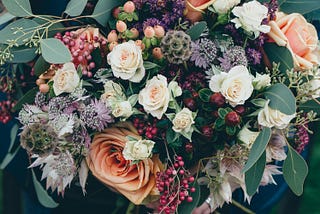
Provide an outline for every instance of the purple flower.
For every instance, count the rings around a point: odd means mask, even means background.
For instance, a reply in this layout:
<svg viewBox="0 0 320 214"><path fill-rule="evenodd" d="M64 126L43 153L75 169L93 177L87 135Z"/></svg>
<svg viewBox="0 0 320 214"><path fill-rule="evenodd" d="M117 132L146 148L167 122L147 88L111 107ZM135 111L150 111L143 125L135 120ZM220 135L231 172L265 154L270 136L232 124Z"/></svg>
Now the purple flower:
<svg viewBox="0 0 320 214"><path fill-rule="evenodd" d="M216 46L214 42L206 38L202 38L197 40L196 41L191 43L192 53L190 60L194 62L196 66L202 68L206 69L206 68L210 67L210 64L213 63L214 59L216 58L217 50Z"/></svg>
<svg viewBox="0 0 320 214"><path fill-rule="evenodd" d="M238 65L242 65L247 66L248 62L247 61L245 50L240 46L233 46L228 49L223 53L223 57L218 58L218 59L221 63L220 65L222 69L226 72L227 72L232 68Z"/></svg>
<svg viewBox="0 0 320 214"><path fill-rule="evenodd" d="M252 48L248 48L246 54L248 58L248 61L254 65L257 65L261 63L262 54L257 50Z"/></svg>

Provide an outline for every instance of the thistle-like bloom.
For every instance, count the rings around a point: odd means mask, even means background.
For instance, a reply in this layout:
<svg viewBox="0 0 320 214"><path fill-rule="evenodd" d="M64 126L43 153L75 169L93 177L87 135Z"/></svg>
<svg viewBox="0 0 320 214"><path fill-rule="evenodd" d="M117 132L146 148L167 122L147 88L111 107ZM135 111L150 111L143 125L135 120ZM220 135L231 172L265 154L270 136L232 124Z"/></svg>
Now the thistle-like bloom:
<svg viewBox="0 0 320 214"><path fill-rule="evenodd" d="M58 155L51 155L44 157L38 157L30 167L35 167L41 165L41 168L44 164L43 170L42 168L43 172L41 179L47 178L46 183L46 189L49 189L51 186L51 190L54 191L57 189L58 194L62 193L63 196L64 192L64 191L67 186L70 185L73 179L76 174L76 167L72 155L67 151L68 152L58 154Z"/></svg>
<svg viewBox="0 0 320 214"><path fill-rule="evenodd" d="M80 118L84 123L86 126L94 130L102 131L105 127L106 128L108 123L112 123L113 119L111 115L111 110L110 108L106 106L106 104L101 101L99 101L96 99L92 100L89 105L85 106L83 110L81 111Z"/></svg>
<svg viewBox="0 0 320 214"><path fill-rule="evenodd" d="M214 59L216 58L217 52L217 48L214 42L213 41L206 38L202 38L197 40L196 41L191 43L192 53L190 60L194 62L197 67L204 68L204 69L209 68L211 63L213 63Z"/></svg>
<svg viewBox="0 0 320 214"><path fill-rule="evenodd" d="M46 95L43 93L39 92L36 94L35 101L35 105L41 109L43 109L48 103L46 99Z"/></svg>
<svg viewBox="0 0 320 214"><path fill-rule="evenodd" d="M228 49L223 53L223 57L218 58L218 59L221 63L220 65L222 69L226 72L227 72L232 68L238 65L242 65L246 67L247 67L248 62L247 61L245 50L240 46L233 46L235 47L231 47Z"/></svg>
<svg viewBox="0 0 320 214"><path fill-rule="evenodd" d="M34 105L31 105L25 104L21 110L20 110L18 118L21 124L26 125L30 124L31 123L46 122L48 118L48 117L47 113L43 112L39 107Z"/></svg>
<svg viewBox="0 0 320 214"><path fill-rule="evenodd" d="M69 97L65 96L61 96L59 97L55 97L50 100L48 106L48 110L49 118L52 119L53 119L62 113L67 107L71 105L72 101Z"/></svg>

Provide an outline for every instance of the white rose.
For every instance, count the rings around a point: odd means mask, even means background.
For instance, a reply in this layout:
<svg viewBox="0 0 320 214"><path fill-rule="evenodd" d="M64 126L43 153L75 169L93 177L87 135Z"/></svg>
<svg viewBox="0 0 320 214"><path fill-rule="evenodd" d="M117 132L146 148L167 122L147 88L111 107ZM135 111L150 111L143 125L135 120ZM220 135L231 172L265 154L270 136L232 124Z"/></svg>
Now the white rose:
<svg viewBox="0 0 320 214"><path fill-rule="evenodd" d="M154 142L150 140L137 140L135 141L131 140L131 141L126 142L126 144L123 151L123 157L127 160L142 160L150 157L152 150L154 146L155 142Z"/></svg>
<svg viewBox="0 0 320 214"><path fill-rule="evenodd" d="M278 110L273 110L275 109L270 108L268 104L269 104L270 100L268 100L265 104L264 108L259 112L258 117L258 124L262 126L268 127L270 128L275 127L279 129L284 129L296 115L295 113L291 115L287 115L283 113Z"/></svg>
<svg viewBox="0 0 320 214"><path fill-rule="evenodd" d="M252 81L252 77L246 67L242 65L240 65L232 68L228 73L222 72L220 74L212 76L211 81L210 79L209 85L210 89L214 92L220 92L224 96L231 106L235 107L237 105L243 104L251 95L253 91Z"/></svg>
<svg viewBox="0 0 320 214"><path fill-rule="evenodd" d="M176 132L184 132L186 133L191 132L193 131L192 124L194 124L193 113L188 108L184 108L178 113L177 113L172 121L173 125L173 127L172 129Z"/></svg>
<svg viewBox="0 0 320 214"><path fill-rule="evenodd" d="M111 105L113 101L114 102L118 99L123 100L127 99L126 98L123 92L122 87L118 84L110 80L111 81L107 81L104 85L104 93L102 94L100 99L105 102L110 102Z"/></svg>
<svg viewBox="0 0 320 214"><path fill-rule="evenodd" d="M238 134L238 136L237 136L239 140L246 144L246 146L250 149L253 144L258 136L259 134L259 132L255 132L251 131L246 127L248 126L244 126Z"/></svg>
<svg viewBox="0 0 320 214"><path fill-rule="evenodd" d="M256 77L253 80L254 89L259 90L260 90L266 87L271 85L271 79L269 75L268 74L264 74L262 75L258 73L256 73Z"/></svg>
<svg viewBox="0 0 320 214"><path fill-rule="evenodd" d="M217 0L212 4L215 10L218 14L225 14L232 8L240 3L240 0Z"/></svg>
<svg viewBox="0 0 320 214"><path fill-rule="evenodd" d="M133 40L128 41L130 42L126 42L118 45L114 47L112 51L108 54L107 58L108 64L112 66L111 67L113 73L115 77L119 78L133 82L140 82L143 78L145 74L145 69L143 65L142 51L141 51L140 47L136 46Z"/></svg>
<svg viewBox="0 0 320 214"><path fill-rule="evenodd" d="M261 23L268 15L268 8L263 5L257 1L250 1L252 2L245 3L241 6L238 6L233 9L232 12L237 18L232 19L231 22L235 23L235 27L238 28L242 27L245 31L249 33L253 33L256 39L259 36L260 32L267 33L270 31L270 26L266 25L262 25Z"/></svg>
<svg viewBox="0 0 320 214"><path fill-rule="evenodd" d="M132 107L129 101L121 101L123 102L118 102L113 106L112 107L112 114L116 117L128 118L133 114Z"/></svg>
<svg viewBox="0 0 320 214"><path fill-rule="evenodd" d="M168 88L167 78L165 76L161 75L156 75L158 76L155 76L151 79L147 81L145 88L140 91L139 96L139 102L143 107L146 112L159 119L161 119L162 115L166 112L170 98L170 92Z"/></svg>
<svg viewBox="0 0 320 214"><path fill-rule="evenodd" d="M79 85L80 79L79 74L78 76L77 71L73 63L69 62L70 63L65 63L62 68L57 70L54 77L53 78L53 87L55 95L57 95L57 96L65 92L69 93L73 92L78 85Z"/></svg>
<svg viewBox="0 0 320 214"><path fill-rule="evenodd" d="M176 81L171 81L169 84L168 89L169 87L169 89L172 93L173 97L177 97L182 95L182 90L181 88Z"/></svg>

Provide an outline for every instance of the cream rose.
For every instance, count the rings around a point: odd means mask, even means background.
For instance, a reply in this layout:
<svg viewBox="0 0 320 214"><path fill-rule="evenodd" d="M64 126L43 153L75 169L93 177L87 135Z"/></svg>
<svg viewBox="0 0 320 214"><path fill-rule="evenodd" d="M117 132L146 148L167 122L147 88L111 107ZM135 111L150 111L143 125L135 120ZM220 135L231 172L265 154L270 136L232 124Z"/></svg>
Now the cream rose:
<svg viewBox="0 0 320 214"><path fill-rule="evenodd" d="M124 99L125 99L125 96L123 92L122 87L118 84L110 80L111 81L107 81L104 85L104 94L101 95L101 99L105 101L109 99L116 98L116 97L120 97Z"/></svg>
<svg viewBox="0 0 320 214"><path fill-rule="evenodd" d="M167 78L165 76L161 75L156 75L158 76L155 76L151 79L147 81L145 88L140 91L139 96L139 102L143 107L146 112L159 119L161 119L162 115L166 112L170 99L170 91L168 88Z"/></svg>
<svg viewBox="0 0 320 214"><path fill-rule="evenodd" d="M212 4L215 10L218 14L224 14L228 13L229 10L232 9L232 8L240 3L240 0L217 0Z"/></svg>
<svg viewBox="0 0 320 214"><path fill-rule="evenodd" d="M142 50L136 45L135 45L134 41L130 40L130 41L117 45L116 45L108 55L107 58L108 63L111 67L113 73L115 77L119 78L133 82L140 82L143 78L145 74L145 69L143 65Z"/></svg>
<svg viewBox="0 0 320 214"><path fill-rule="evenodd" d="M319 50L317 50L318 38L317 31L313 25L307 22L305 18L300 14L294 13L287 15L283 13L279 12L276 15L276 20L268 22L271 27L271 31L267 35L280 46L285 46L289 49L293 56L295 67L306 69L310 69L315 65L319 65Z"/></svg>
<svg viewBox="0 0 320 214"><path fill-rule="evenodd" d="M247 126L244 126L238 134L237 136L240 141L246 144L246 146L250 149L255 141L259 134L259 132L254 132L249 130Z"/></svg>
<svg viewBox="0 0 320 214"><path fill-rule="evenodd" d="M233 19L232 18L231 22L235 23L235 27L238 28L242 27L246 32L254 34L254 38L256 38L259 36L260 32L267 33L270 31L270 26L261 24L261 23L268 15L268 8L263 5L257 1L253 1L249 2L237 7L233 8L232 13L237 17Z"/></svg>
<svg viewBox="0 0 320 214"><path fill-rule="evenodd" d="M132 107L129 101L121 101L123 102L118 102L114 104L116 105L112 105L112 114L116 117L128 118L133 114Z"/></svg>
<svg viewBox="0 0 320 214"><path fill-rule="evenodd" d="M258 117L258 124L262 126L268 127L270 128L275 127L278 129L284 129L296 115L295 113L291 115L287 115L283 113L278 110L273 109L269 107L269 104L270 100L268 100L265 104L264 108L259 112Z"/></svg>
<svg viewBox="0 0 320 214"><path fill-rule="evenodd" d="M79 84L80 80L79 74L78 76L77 71L73 63L69 62L69 63L64 64L62 68L57 70L53 78L53 87L55 95L57 95L57 96L65 92L68 93L72 93Z"/></svg>
<svg viewBox="0 0 320 214"><path fill-rule="evenodd" d="M177 113L172 121L173 125L173 127L172 127L175 132L191 132L193 131L192 124L194 124L195 123L193 117L192 110L191 112L188 108L184 108L179 112Z"/></svg>
<svg viewBox="0 0 320 214"><path fill-rule="evenodd" d="M212 76L211 81L210 79L209 85L210 89L214 92L220 92L224 96L231 106L236 107L234 106L243 104L251 95L253 91L252 78L247 68L243 65L239 65L232 68L228 73L222 72L220 74Z"/></svg>
<svg viewBox="0 0 320 214"><path fill-rule="evenodd" d="M264 74L262 75L258 73L256 73L256 77L253 79L253 83L254 89L259 90L260 90L266 87L271 85L271 78L268 74Z"/></svg>
<svg viewBox="0 0 320 214"><path fill-rule="evenodd" d="M123 151L123 157L127 160L134 160L132 161L143 160L148 158L151 156L153 147L154 147L155 142L154 142L150 140L129 140L126 144Z"/></svg>

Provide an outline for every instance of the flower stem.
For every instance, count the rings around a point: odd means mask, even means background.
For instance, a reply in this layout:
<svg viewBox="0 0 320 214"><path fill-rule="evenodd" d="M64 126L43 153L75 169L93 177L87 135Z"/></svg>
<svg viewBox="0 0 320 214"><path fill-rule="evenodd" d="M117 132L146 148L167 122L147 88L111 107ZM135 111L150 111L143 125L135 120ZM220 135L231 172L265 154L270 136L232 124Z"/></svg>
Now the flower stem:
<svg viewBox="0 0 320 214"><path fill-rule="evenodd" d="M246 213L250 214L254 214L255 213L251 210L247 208L238 202L233 199L232 200L232 204L240 209Z"/></svg>

